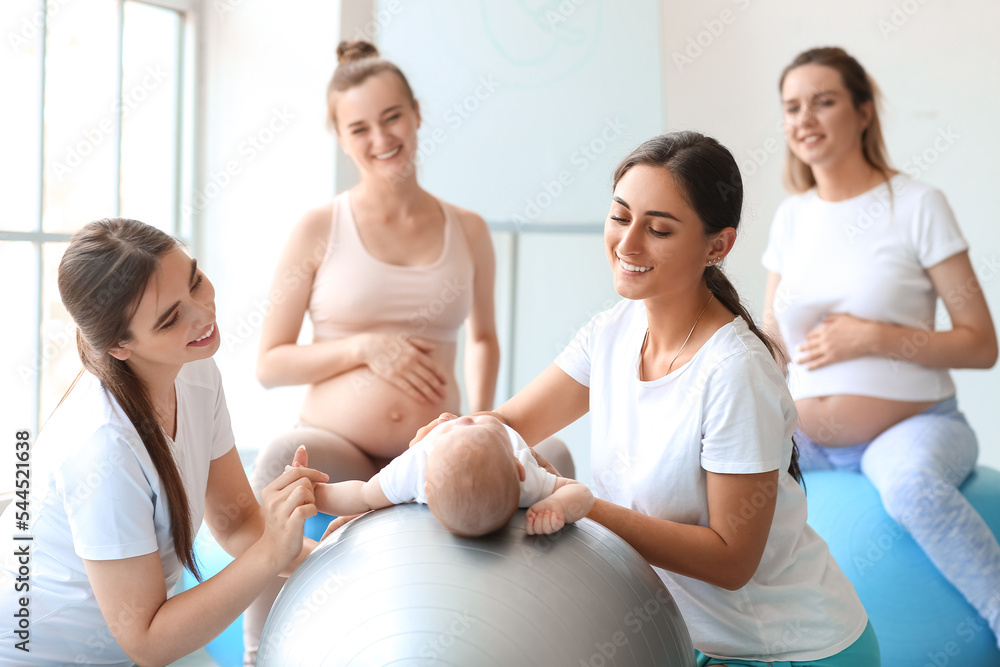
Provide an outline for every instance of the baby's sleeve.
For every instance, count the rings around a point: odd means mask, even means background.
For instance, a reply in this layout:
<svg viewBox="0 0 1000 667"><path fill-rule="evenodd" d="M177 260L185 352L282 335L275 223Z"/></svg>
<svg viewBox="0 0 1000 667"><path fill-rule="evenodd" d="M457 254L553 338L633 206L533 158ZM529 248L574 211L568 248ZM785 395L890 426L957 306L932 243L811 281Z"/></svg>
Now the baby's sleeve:
<svg viewBox="0 0 1000 667"><path fill-rule="evenodd" d="M524 447L516 453L525 470L525 479L520 486L520 492L519 507L525 508L553 494L557 477L540 467L529 449Z"/></svg>
<svg viewBox="0 0 1000 667"><path fill-rule="evenodd" d="M418 443L391 461L378 474L380 485L387 499L394 504L406 503L415 500L426 503L426 496L423 488L426 477L426 454L422 443Z"/></svg>

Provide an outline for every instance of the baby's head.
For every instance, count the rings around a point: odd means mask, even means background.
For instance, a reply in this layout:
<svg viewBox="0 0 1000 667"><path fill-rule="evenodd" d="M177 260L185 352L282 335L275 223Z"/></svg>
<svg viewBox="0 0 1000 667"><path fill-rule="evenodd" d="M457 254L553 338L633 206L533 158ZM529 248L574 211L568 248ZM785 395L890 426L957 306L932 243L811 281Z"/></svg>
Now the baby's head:
<svg viewBox="0 0 1000 667"><path fill-rule="evenodd" d="M425 489L428 507L443 525L458 536L472 537L488 534L504 526L518 509L521 482L524 478L524 468L513 452L513 439L521 436L489 414L473 417L463 417L445 422L433 429L426 437L434 439L434 445L428 456Z"/></svg>

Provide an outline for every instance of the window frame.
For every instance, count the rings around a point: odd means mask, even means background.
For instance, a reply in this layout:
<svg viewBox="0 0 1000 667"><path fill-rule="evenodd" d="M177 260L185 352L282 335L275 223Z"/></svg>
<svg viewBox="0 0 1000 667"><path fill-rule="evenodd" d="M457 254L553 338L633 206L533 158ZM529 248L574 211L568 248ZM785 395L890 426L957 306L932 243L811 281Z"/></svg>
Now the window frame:
<svg viewBox="0 0 1000 667"><path fill-rule="evenodd" d="M174 215L168 232L190 246L196 254L200 251L202 222L200 210L191 210L189 223L184 224L184 201L189 198L200 176L203 109L201 58L202 28L199 12L202 3L197 0L117 0L117 72L116 95L119 111L122 107L124 64L125 7L127 1L177 12L180 23L177 48L178 54L174 117L178 130L174 148L176 159L174 178ZM45 271L44 257L47 244L67 243L74 233L44 231L44 214L46 167L44 159L40 159L35 179L37 200L34 229L30 231L4 230L0 219L0 242L30 242L35 262L35 270L32 279L36 293L29 324L34 332L32 356L37 362L38 371L32 381L28 415L13 415L12 425L20 429L29 428L34 439L46 415L40 415L45 361L42 352L46 343L43 334ZM45 107L47 36L49 13L48 2L40 0L38 4L42 22L39 28L40 45L37 68L40 83L38 105L42 120L38 125L35 147L41 157L45 155ZM109 217L120 215L122 198L122 114L120 110L114 120L115 179L118 189L113 210L108 212Z"/></svg>

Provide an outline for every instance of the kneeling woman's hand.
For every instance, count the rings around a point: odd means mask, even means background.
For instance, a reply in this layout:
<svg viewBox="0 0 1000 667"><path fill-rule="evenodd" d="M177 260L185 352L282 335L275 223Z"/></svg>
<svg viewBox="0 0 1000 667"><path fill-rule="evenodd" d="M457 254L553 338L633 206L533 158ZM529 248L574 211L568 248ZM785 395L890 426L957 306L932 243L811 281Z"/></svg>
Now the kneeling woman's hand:
<svg viewBox="0 0 1000 667"><path fill-rule="evenodd" d="M300 554L303 548L304 522L307 518L316 515L318 511L315 503L314 484L326 482L329 478L325 473L303 466L288 466L284 472L262 491L262 503L265 521L265 528L261 539L268 548L278 566L283 569Z"/></svg>
<svg viewBox="0 0 1000 667"><path fill-rule="evenodd" d="M458 418L458 416L448 412L443 413L437 418L419 429L407 447L412 447L421 440L432 430L441 423Z"/></svg>

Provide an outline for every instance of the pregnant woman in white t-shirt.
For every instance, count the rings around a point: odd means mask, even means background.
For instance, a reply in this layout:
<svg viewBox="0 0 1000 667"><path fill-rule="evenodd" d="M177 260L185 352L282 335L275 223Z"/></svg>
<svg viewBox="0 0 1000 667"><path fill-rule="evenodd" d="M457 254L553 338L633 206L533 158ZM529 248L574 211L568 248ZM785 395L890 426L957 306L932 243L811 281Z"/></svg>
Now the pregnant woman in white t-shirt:
<svg viewBox="0 0 1000 667"><path fill-rule="evenodd" d="M787 345L789 386L799 413L798 442L803 469L860 470L878 488L888 513L907 529L939 569L988 621L995 634L1000 632L1000 546L982 519L956 489L974 468L978 452L977 438L957 406L950 368L990 368L997 359L997 339L988 307L970 262L967 245L943 194L888 167L876 106L877 89L858 62L839 48L816 48L800 54L783 72L780 83L788 147L785 180L795 195L784 201L777 210L763 262L769 273L764 323ZM939 295L943 299L952 327L938 331L934 311Z"/></svg>

